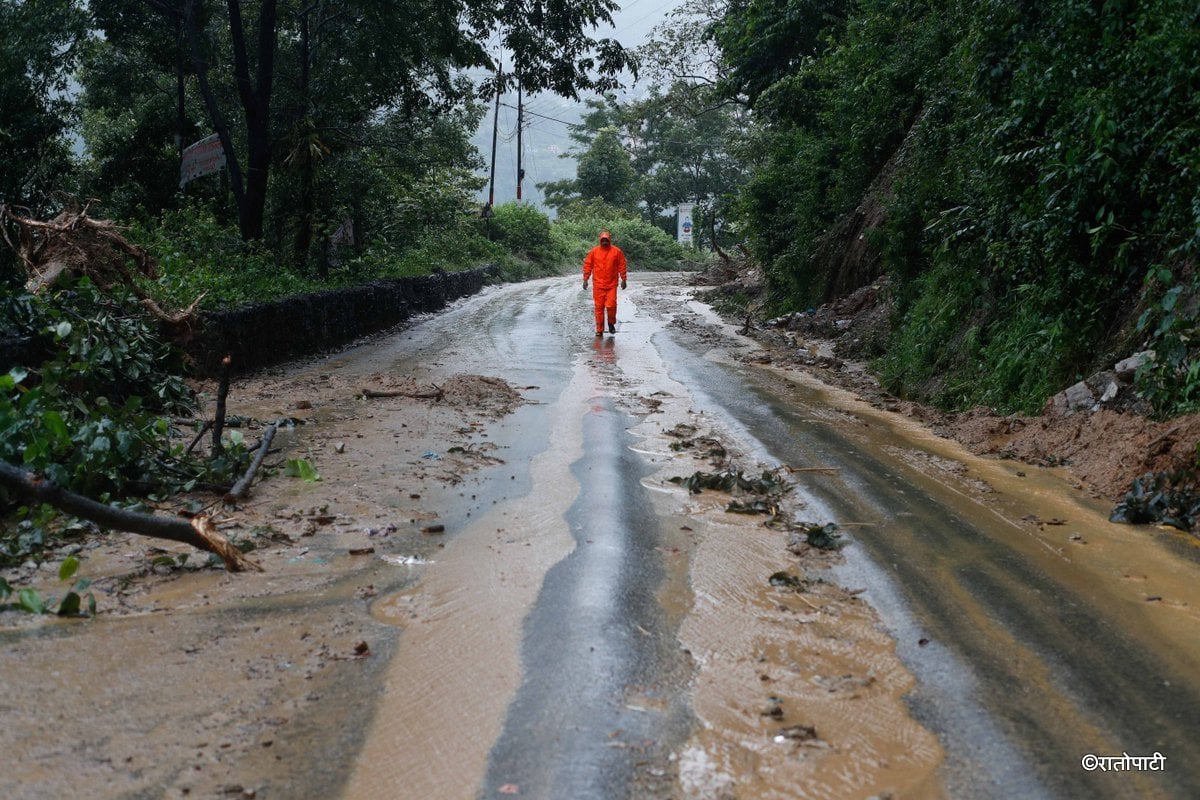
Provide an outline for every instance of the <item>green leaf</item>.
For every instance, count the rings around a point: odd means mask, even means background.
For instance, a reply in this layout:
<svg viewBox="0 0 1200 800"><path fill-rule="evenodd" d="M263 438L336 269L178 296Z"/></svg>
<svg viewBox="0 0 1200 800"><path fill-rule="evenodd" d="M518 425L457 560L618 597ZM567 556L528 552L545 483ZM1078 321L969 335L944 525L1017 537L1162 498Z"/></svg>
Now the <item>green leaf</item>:
<svg viewBox="0 0 1200 800"><path fill-rule="evenodd" d="M80 612L81 604L81 598L75 591L70 591L63 599L57 611L58 616L67 616L76 615Z"/></svg>
<svg viewBox="0 0 1200 800"><path fill-rule="evenodd" d="M45 425L48 430L57 440L65 442L70 441L70 434L67 426L63 418L59 412L53 410L49 410L44 413L43 420Z"/></svg>
<svg viewBox="0 0 1200 800"><path fill-rule="evenodd" d="M9 391L22 382L29 374L26 369L19 367L12 367L8 373L0 377L0 390Z"/></svg>
<svg viewBox="0 0 1200 800"><path fill-rule="evenodd" d="M1162 309L1167 312L1173 311L1177 303L1179 297L1183 290L1183 286L1176 286L1166 293L1161 303Z"/></svg>
<svg viewBox="0 0 1200 800"><path fill-rule="evenodd" d="M18 603L21 608L29 613L38 614L43 614L46 610L46 606L45 601L37 591L29 588L20 590L18 594Z"/></svg>
<svg viewBox="0 0 1200 800"><path fill-rule="evenodd" d="M285 475L291 477L298 477L308 482L320 481L320 476L312 465L306 459L288 459L285 468Z"/></svg>
<svg viewBox="0 0 1200 800"><path fill-rule="evenodd" d="M87 594L88 602L88 609L89 615L94 617L96 614L97 605L94 593L90 592Z"/></svg>
<svg viewBox="0 0 1200 800"><path fill-rule="evenodd" d="M72 555L67 557L60 566L59 573L59 579L63 581L68 580L77 572L80 562L77 557Z"/></svg>
<svg viewBox="0 0 1200 800"><path fill-rule="evenodd" d="M2 577L0 577L0 600L6 600L12 593L12 586Z"/></svg>

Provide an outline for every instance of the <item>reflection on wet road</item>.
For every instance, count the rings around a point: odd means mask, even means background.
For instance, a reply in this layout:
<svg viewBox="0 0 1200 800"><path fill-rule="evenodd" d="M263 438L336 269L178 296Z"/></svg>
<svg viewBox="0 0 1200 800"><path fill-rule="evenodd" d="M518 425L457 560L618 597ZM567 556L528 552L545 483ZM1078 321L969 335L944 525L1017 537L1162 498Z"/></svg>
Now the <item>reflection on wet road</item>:
<svg viewBox="0 0 1200 800"><path fill-rule="evenodd" d="M646 470L630 447L627 416L613 407L611 398L600 396L589 399L589 412L583 422L583 457L571 466L582 491L567 515L576 550L548 573L533 611L526 620L522 654L527 674L509 709L504 731L492 752L484 797L505 785L519 785L522 796L550 798L625 797L634 773L634 762L654 756L664 760L668 752L653 753L685 730L679 710L679 686L664 685L664 678L675 674L680 658L677 649L663 646L673 638L656 606L655 593L662 578L659 539L654 512L648 504L639 478ZM630 685L676 708L676 714L649 713L625 696ZM613 355L612 339L600 352Z"/></svg>
<svg viewBox="0 0 1200 800"><path fill-rule="evenodd" d="M1143 530L1111 526L1103 512L1053 474L975 458L903 421L803 379L737 363L671 319L697 313L665 295L666 279L640 275L622 304L620 335L591 338L588 299L566 278L501 288L413 329L359 367L434 376L446 368L502 375L534 402L489 429L507 463L481 471L478 488L445 517L454 533L411 597L380 599L379 610L412 600L432 610L429 621L406 624L389 671L388 685L346 797L738 798L791 797L796 786L773 784L761 740L744 746L738 772L696 743L695 674L718 666L754 672L764 635L746 636L751 652L721 653L718 635L707 666L694 664L679 641L703 641L692 617L685 637L680 620L698 608L719 619L718 590L694 599L670 540L698 523L682 523L679 496L656 495L650 478L670 458L641 443L635 433L666 398L677 414L703 413L759 462L831 469L796 476L805 518L837 522L854 537L839 580L866 589L917 682L908 704L946 750L939 781L950 798L1192 797L1200 786L1200 695L1192 680L1200 667L1195 560L1175 553ZM888 722L891 745L871 747L870 776L855 784L854 749L807 752L846 760L839 781L813 783L813 797L872 796L869 781L894 779L909 741L915 787L941 755L901 720ZM819 633L831 650L842 644L836 617L787 609L771 594L769 608L787 617L796 637ZM1165 771L1113 773L1083 770L1084 755L1117 756L1164 754ZM729 718L732 731L763 731L758 708L729 707L704 719ZM719 569L759 544L721 538L703 569ZM852 692L839 707L867 730L874 723ZM837 675L854 681L907 687L901 676ZM783 632L783 622L765 617L744 624ZM758 581L770 573L759 560L746 568Z"/></svg>
<svg viewBox="0 0 1200 800"><path fill-rule="evenodd" d="M848 583L870 587L867 594L897 638L899 651L919 680L910 701L918 717L938 733L949 755L943 778L952 797L1194 797L1200 788L1200 694L1193 679L1200 667L1195 556L1181 558L1146 531L1108 524L1104 507L1090 503L1059 478L1016 465L972 459L957 448L860 403L772 373L709 361L664 339L674 378L705 389L702 402L736 418L772 458L786 464L834 466L837 476L805 480L814 514L854 526L855 544L840 575ZM1087 754L1117 756L1164 754L1166 770L1116 773L1084 770L1080 760ZM970 476L946 469L951 459L967 461ZM1148 592L1130 584L1150 580Z"/></svg>

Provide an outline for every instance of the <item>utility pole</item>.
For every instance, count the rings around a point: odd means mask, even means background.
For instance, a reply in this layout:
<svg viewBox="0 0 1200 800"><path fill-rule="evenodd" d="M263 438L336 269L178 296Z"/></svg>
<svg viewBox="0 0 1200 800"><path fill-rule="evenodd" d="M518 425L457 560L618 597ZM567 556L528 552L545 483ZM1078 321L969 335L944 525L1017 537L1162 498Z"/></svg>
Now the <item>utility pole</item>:
<svg viewBox="0 0 1200 800"><path fill-rule="evenodd" d="M495 102L493 132L491 155L490 181L489 196L489 206L494 205L495 182L496 166L496 159L498 140L498 118L501 99L503 76L502 71L497 71L497 92Z"/></svg>
<svg viewBox="0 0 1200 800"><path fill-rule="evenodd" d="M516 200L519 205L522 199L522 183L524 176L524 170L522 166L522 142L523 120L522 88L519 78L517 87L518 99L517 142L517 170L516 193Z"/></svg>
<svg viewBox="0 0 1200 800"><path fill-rule="evenodd" d="M491 239L492 225L492 219L494 215L495 180L496 172L496 157L498 141L498 119L503 81L502 62L498 61L497 78L497 90L495 104L491 160L489 198L488 203L484 210L484 214L488 221L489 240Z"/></svg>

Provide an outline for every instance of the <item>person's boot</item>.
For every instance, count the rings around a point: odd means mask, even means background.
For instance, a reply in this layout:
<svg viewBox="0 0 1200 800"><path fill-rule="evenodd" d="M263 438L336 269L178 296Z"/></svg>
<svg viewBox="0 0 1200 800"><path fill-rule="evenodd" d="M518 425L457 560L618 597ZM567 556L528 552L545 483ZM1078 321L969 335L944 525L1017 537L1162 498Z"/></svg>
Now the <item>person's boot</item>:
<svg viewBox="0 0 1200 800"><path fill-rule="evenodd" d="M602 330L595 332L595 338L599 338L603 336L603 332Z"/></svg>
<svg viewBox="0 0 1200 800"><path fill-rule="evenodd" d="M617 331L616 330L615 324L611 323L609 325L609 333L614 335Z"/></svg>

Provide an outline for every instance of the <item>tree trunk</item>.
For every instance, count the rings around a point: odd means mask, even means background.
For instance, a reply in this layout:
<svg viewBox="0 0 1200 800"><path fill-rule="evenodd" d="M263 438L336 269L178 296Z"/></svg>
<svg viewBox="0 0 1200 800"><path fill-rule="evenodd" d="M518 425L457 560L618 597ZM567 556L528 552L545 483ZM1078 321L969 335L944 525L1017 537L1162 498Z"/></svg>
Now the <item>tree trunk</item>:
<svg viewBox="0 0 1200 800"><path fill-rule="evenodd" d="M183 24L189 43L193 68L198 80L199 87L215 131L218 136L225 154L231 189L241 217L245 202L245 183L242 176L241 165L234 148L229 126L222 112L208 78L208 65L204 54L196 19L196 0L185 0L182 11Z"/></svg>
<svg viewBox="0 0 1200 800"><path fill-rule="evenodd" d="M243 240L262 239L271 155L270 114L276 46L277 0L263 0L259 8L258 47L255 81L251 80L249 60L240 0L227 0L234 60L234 73L246 121L247 149L247 169L243 202L239 205L239 221Z"/></svg>
<svg viewBox="0 0 1200 800"><path fill-rule="evenodd" d="M315 213L314 176L315 170L311 153L306 150L300 158L301 180L301 210L295 242L296 259L299 264L307 264L311 245ZM308 129L302 124L308 116L310 107L311 47L309 9L305 9L300 16L299 68L300 72L299 88L300 100L296 128L299 133ZM321 258L318 267L321 279L327 277L328 271L326 259ZM309 143L301 143L307 149Z"/></svg>

